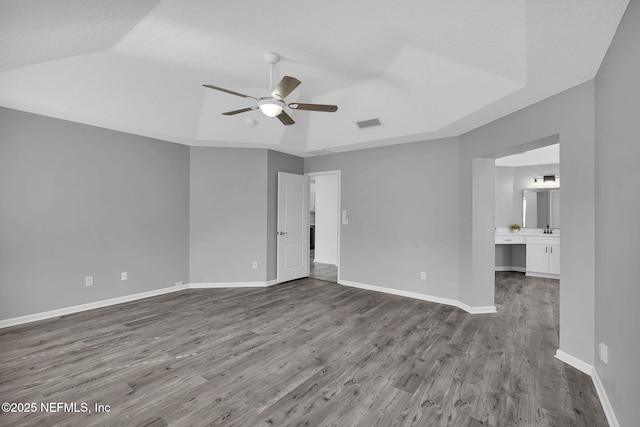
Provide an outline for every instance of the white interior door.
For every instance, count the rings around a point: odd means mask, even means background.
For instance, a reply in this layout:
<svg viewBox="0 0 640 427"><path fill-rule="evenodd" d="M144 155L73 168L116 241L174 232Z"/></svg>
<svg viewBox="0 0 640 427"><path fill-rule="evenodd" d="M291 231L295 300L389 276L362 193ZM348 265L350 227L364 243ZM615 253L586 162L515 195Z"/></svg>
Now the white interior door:
<svg viewBox="0 0 640 427"><path fill-rule="evenodd" d="M309 176L278 172L278 213L277 218L278 226L277 231L278 235L277 258L278 265L277 272L277 283L285 282L303 277L308 277L309 273Z"/></svg>

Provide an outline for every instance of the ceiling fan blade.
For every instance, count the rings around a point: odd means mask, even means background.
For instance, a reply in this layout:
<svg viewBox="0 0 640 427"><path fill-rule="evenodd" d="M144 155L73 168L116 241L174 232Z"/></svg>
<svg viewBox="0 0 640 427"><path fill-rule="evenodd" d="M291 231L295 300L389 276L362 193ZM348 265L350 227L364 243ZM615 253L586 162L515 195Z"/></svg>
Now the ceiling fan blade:
<svg viewBox="0 0 640 427"><path fill-rule="evenodd" d="M272 93L272 96L277 97L275 98L283 99L287 96L296 88L302 83L295 78L288 76L284 76Z"/></svg>
<svg viewBox="0 0 640 427"><path fill-rule="evenodd" d="M255 107L251 107L237 110L221 113L224 115L233 115L249 111L258 109L258 107L257 106L253 106Z"/></svg>
<svg viewBox="0 0 640 427"><path fill-rule="evenodd" d="M299 103L292 103L287 105L289 108L299 110L317 111L326 112L333 112L337 111L338 107L334 105L315 104Z"/></svg>
<svg viewBox="0 0 640 427"><path fill-rule="evenodd" d="M257 98L247 95L237 92L226 89L211 85L206 85L206 84L202 86L212 89L220 91L227 93L245 98L249 98L257 100Z"/></svg>
<svg viewBox="0 0 640 427"><path fill-rule="evenodd" d="M276 117L285 125L291 125L295 123L295 122L284 110Z"/></svg>

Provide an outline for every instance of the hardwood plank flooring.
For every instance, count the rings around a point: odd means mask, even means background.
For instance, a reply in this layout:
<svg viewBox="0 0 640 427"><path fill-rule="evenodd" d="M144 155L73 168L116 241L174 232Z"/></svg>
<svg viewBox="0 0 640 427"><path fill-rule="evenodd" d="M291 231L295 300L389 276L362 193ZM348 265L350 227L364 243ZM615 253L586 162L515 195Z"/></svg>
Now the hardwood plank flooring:
<svg viewBox="0 0 640 427"><path fill-rule="evenodd" d="M337 265L327 264L321 263L310 260L310 273L308 277L323 280L333 282L337 282Z"/></svg>
<svg viewBox="0 0 640 427"><path fill-rule="evenodd" d="M33 413L0 413L0 425L145 426L188 426L193 425L256 426L605 426L607 422L589 377L552 357L558 345L558 280L526 278L520 273L496 273L496 302L499 314L471 315L456 308L343 286L317 279L304 279L268 288L190 290L0 330L0 399L4 402L38 404ZM45 412L39 405L49 402L86 403L93 411L96 403L110 406L109 413Z"/></svg>

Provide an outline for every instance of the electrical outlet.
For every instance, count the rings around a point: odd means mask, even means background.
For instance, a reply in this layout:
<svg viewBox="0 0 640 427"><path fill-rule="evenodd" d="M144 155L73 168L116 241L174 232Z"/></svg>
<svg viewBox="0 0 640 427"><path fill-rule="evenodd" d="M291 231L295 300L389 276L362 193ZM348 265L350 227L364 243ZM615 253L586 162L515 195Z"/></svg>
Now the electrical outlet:
<svg viewBox="0 0 640 427"><path fill-rule="evenodd" d="M426 273L425 271L421 271L420 274L420 279L422 280L426 280Z"/></svg>
<svg viewBox="0 0 640 427"><path fill-rule="evenodd" d="M128 279L128 273L126 272L121 272L121 281L127 281Z"/></svg>
<svg viewBox="0 0 640 427"><path fill-rule="evenodd" d="M599 344L599 348L600 358L605 364L608 364L608 346L603 342Z"/></svg>
<svg viewBox="0 0 640 427"><path fill-rule="evenodd" d="M258 263L254 261L252 264L252 268L253 270L257 270L258 268Z"/></svg>
<svg viewBox="0 0 640 427"><path fill-rule="evenodd" d="M179 282L175 282L175 286L182 286L183 284L183 282L181 281L177 281Z"/></svg>
<svg viewBox="0 0 640 427"><path fill-rule="evenodd" d="M93 276L88 276L86 277L85 278L85 286L90 287L88 286L93 286Z"/></svg>

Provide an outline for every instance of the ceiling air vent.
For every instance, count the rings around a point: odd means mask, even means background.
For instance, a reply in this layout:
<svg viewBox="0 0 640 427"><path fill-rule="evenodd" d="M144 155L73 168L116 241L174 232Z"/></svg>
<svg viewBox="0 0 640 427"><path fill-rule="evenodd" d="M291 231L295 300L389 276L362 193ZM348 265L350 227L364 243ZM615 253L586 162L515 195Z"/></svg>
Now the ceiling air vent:
<svg viewBox="0 0 640 427"><path fill-rule="evenodd" d="M357 122L356 123L360 129L370 128L373 127L380 126L381 124L380 120L377 118L373 118L375 119L371 119Z"/></svg>

